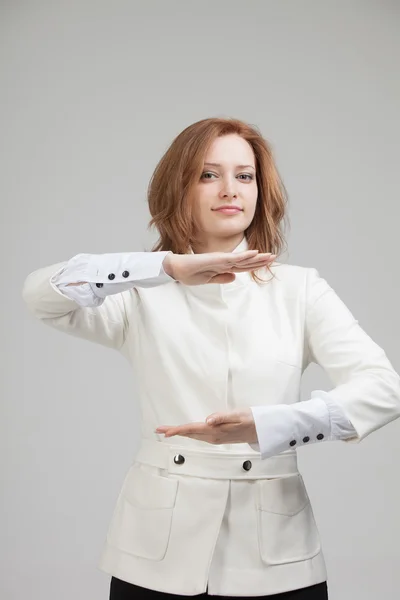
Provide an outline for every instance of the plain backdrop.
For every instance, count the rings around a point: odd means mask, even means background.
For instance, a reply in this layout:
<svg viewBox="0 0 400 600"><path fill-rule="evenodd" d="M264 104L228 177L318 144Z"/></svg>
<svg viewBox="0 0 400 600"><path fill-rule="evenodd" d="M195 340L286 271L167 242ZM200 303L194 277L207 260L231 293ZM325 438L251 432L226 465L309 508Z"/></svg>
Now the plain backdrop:
<svg viewBox="0 0 400 600"><path fill-rule="evenodd" d="M289 250L280 260L318 269L354 313L362 326L386 351L396 370L400 370L399 273L399 104L400 3L395 0L264 0L195 1L4 0L0 3L1 117L1 387L1 563L0 592L1 600L107 600L109 578L96 567L120 485L138 444L136 387L126 362L110 350L61 334L32 319L22 302L21 290L25 276L37 268L70 258L79 252L98 253L149 249L156 236L147 230L146 188L155 165L174 137L190 123L209 116L233 116L257 125L271 144L290 198ZM328 567L331 600L396 598L399 590L400 422L391 423L358 445L327 443L299 449L300 465L313 503ZM332 386L321 369L313 366L304 374L303 399L314 389Z"/></svg>

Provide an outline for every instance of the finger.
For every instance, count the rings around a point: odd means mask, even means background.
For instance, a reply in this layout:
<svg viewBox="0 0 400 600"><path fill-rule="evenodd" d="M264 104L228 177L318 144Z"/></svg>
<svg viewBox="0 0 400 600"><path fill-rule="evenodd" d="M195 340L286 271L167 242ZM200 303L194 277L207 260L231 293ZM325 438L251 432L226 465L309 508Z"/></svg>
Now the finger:
<svg viewBox="0 0 400 600"><path fill-rule="evenodd" d="M257 265L263 265L268 264L276 258L276 255L266 254L258 254L253 257L241 260L239 254L225 255L220 255L219 260L215 260L208 262L203 271L205 275L209 272L215 272L212 274L220 274L228 272L231 272L233 267L247 268L253 268Z"/></svg>
<svg viewBox="0 0 400 600"><path fill-rule="evenodd" d="M179 426L168 428L165 434L167 438L174 435L182 435L196 433L205 433L208 431L209 434L210 428L204 423L192 423Z"/></svg>
<svg viewBox="0 0 400 600"><path fill-rule="evenodd" d="M254 257L258 255L260 251L256 250L246 250L248 251L238 252L234 253L232 251L231 256L241 261L242 260L246 260Z"/></svg>
<svg viewBox="0 0 400 600"><path fill-rule="evenodd" d="M201 435L189 434L185 436L185 437L198 440L204 442L211 444L219 444L223 443L222 441L210 435ZM229 443L229 440L228 442L225 443Z"/></svg>
<svg viewBox="0 0 400 600"><path fill-rule="evenodd" d="M225 256L221 256L222 260L222 264L240 264L250 262L256 260L259 256L259 252L255 250L252 255L237 253L226 254Z"/></svg>
<svg viewBox="0 0 400 600"><path fill-rule="evenodd" d="M232 257L241 261L244 260L246 261L257 260L261 258L265 258L273 255L273 253L271 252L262 252L257 251L257 253L252 256L244 257L239 253L234 252L227 256L232 259Z"/></svg>
<svg viewBox="0 0 400 600"><path fill-rule="evenodd" d="M209 440L213 439L213 435L209 432L207 433L190 433L182 434L182 437L185 437L193 439L205 440L205 439Z"/></svg>
<svg viewBox="0 0 400 600"><path fill-rule="evenodd" d="M222 273L212 277L208 282L209 283L221 283L219 284L229 283L233 282L235 279L235 274L233 273Z"/></svg>
<svg viewBox="0 0 400 600"><path fill-rule="evenodd" d="M183 426L178 426L180 427L174 426L161 426L156 429L155 432L167 435L167 436L174 435L178 432L184 431Z"/></svg>
<svg viewBox="0 0 400 600"><path fill-rule="evenodd" d="M189 434L184 436L189 438L194 439L216 445L216 444L229 443L230 443L230 438L212 433L214 434L197 435L199 434Z"/></svg>
<svg viewBox="0 0 400 600"><path fill-rule="evenodd" d="M241 416L237 412L233 411L232 412L220 413L214 413L210 415L206 418L206 423L209 425L215 426L224 424L228 424L241 423Z"/></svg>
<svg viewBox="0 0 400 600"><path fill-rule="evenodd" d="M277 255L275 254L267 253L263 253L265 254L259 254L256 256L250 259L243 261L233 261L233 264L236 264L241 267L248 265L251 265L256 263L265 262L270 262L276 259Z"/></svg>
<svg viewBox="0 0 400 600"><path fill-rule="evenodd" d="M237 262L232 263L224 265L221 265L221 270L225 271L230 272L235 268L240 268L249 270L272 264L276 258L262 258L255 261Z"/></svg>
<svg viewBox="0 0 400 600"><path fill-rule="evenodd" d="M271 265L273 262L273 260L263 260L252 263L233 265L226 270L230 272L242 271L246 271L253 270Z"/></svg>
<svg viewBox="0 0 400 600"><path fill-rule="evenodd" d="M263 264L259 265L255 265L257 266L243 268L235 267L231 269L231 273L241 273L246 272L255 271L267 266L266 264Z"/></svg>
<svg viewBox="0 0 400 600"><path fill-rule="evenodd" d="M248 251L235 253L235 252L227 253L229 252L220 252L208 253L208 255L203 255L203 257L206 261L208 265L212 265L217 267L225 264L229 264L233 261L240 262L253 259L259 254L258 250L250 250Z"/></svg>
<svg viewBox="0 0 400 600"><path fill-rule="evenodd" d="M169 438L177 436L178 437L184 437L196 439L203 439L210 436L210 431L206 432L191 432L191 433L184 431L177 432L171 431L173 432L167 432L165 435L166 438Z"/></svg>

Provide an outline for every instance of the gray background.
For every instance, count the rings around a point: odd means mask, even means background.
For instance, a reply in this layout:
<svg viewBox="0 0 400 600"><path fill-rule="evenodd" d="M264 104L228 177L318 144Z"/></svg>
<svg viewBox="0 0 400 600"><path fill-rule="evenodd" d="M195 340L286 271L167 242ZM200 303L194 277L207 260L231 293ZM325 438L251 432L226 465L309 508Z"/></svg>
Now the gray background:
<svg viewBox="0 0 400 600"><path fill-rule="evenodd" d="M149 248L154 236L147 233L146 187L154 166L175 135L193 121L210 116L234 116L258 125L273 145L278 165L290 195L289 253L283 259L294 264L317 267L358 318L365 330L384 348L396 369L400 370L399 341L398 201L399 123L399 2L393 1L171 1L2 1L1 6L1 193L2 327L1 506L1 598L5 600L95 600L108 598L108 576L97 570L96 564L123 477L137 446L135 387L128 366L116 353L46 328L28 315L20 297L23 280L30 271L84 252L113 252ZM327 443L300 449L300 464L311 496L327 559L332 600L395 598L399 589L400 423L395 421L360 444ZM303 394L330 383L316 366L305 373Z"/></svg>

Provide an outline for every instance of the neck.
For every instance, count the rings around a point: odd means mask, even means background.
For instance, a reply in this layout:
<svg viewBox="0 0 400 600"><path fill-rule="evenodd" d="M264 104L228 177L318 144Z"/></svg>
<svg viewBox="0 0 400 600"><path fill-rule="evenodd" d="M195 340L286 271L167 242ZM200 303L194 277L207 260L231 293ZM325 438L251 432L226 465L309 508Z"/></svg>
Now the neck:
<svg viewBox="0 0 400 600"><path fill-rule="evenodd" d="M234 236L226 238L210 238L203 240L199 240L192 244L192 249L195 254L199 253L222 252L232 252L242 241L244 237L243 232Z"/></svg>

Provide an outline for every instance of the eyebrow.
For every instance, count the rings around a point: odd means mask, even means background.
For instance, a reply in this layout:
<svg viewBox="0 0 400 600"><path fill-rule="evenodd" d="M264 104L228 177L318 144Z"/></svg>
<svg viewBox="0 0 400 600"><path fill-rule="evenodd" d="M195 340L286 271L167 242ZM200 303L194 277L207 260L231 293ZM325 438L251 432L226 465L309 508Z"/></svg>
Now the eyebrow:
<svg viewBox="0 0 400 600"><path fill-rule="evenodd" d="M205 161L204 166L208 166L221 167L222 165L218 163L206 162ZM251 165L238 165L235 167L241 169L246 168L250 168L254 170L256 169Z"/></svg>

